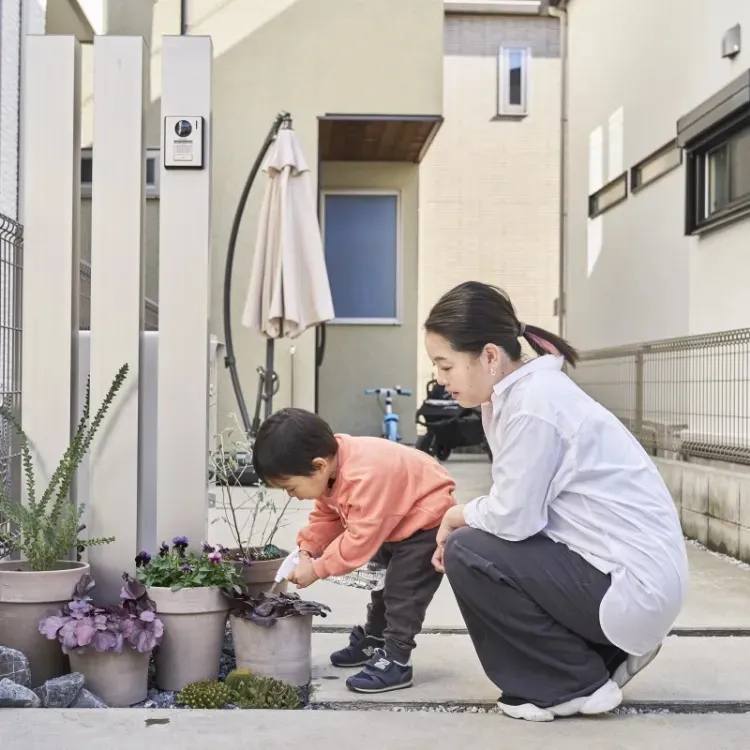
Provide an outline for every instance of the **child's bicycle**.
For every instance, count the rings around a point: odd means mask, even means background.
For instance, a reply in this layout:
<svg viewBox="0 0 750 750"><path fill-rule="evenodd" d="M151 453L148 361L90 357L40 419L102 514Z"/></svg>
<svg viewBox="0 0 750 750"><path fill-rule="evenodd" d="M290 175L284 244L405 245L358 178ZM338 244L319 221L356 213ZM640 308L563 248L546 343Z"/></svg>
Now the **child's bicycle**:
<svg viewBox="0 0 750 750"><path fill-rule="evenodd" d="M391 388L372 388L364 390L366 395L377 395L379 404L380 404L384 414L383 421L383 430L382 437L386 439L398 442L401 438L398 429L399 415L393 411L393 396L395 395L408 397L412 395L412 389L397 387ZM384 402L381 402L380 396L384 396Z"/></svg>

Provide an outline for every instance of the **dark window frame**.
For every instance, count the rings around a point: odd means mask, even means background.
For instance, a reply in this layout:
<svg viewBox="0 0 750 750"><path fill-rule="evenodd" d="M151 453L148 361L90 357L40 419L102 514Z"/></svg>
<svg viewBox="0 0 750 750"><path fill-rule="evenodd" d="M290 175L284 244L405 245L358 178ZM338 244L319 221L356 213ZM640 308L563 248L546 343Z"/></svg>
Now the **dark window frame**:
<svg viewBox="0 0 750 750"><path fill-rule="evenodd" d="M683 149L678 146L676 138L654 151L634 165L630 169L630 190L631 194L636 194L682 166L684 162L684 156ZM680 157L677 163L671 166L646 180L638 179L642 173L644 168L671 152L676 151Z"/></svg>
<svg viewBox="0 0 750 750"><path fill-rule="evenodd" d="M750 193L711 214L707 210L707 183L706 176L708 157L713 151L729 142L733 137L750 128L750 69L685 116L677 121L677 143L685 150L685 235L697 235L729 224L750 216Z"/></svg>
<svg viewBox="0 0 750 750"><path fill-rule="evenodd" d="M605 213L626 200L629 196L628 171L622 173L607 183L588 197L588 215L591 220ZM605 195L622 182L624 189L624 194L619 198L602 208L598 207L598 202L601 197Z"/></svg>

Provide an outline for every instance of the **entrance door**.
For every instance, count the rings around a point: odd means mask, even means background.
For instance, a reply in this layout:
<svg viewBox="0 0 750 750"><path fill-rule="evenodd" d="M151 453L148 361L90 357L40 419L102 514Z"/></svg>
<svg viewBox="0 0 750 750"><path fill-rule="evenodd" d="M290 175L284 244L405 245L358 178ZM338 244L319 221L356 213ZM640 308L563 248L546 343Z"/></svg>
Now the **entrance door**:
<svg viewBox="0 0 750 750"><path fill-rule="evenodd" d="M364 395L365 388L395 386L414 387L416 360L414 348L416 337L410 308L409 320L405 322L402 298L404 271L401 190L327 190L321 192L321 226L336 319L326 326L324 358L318 370L318 411L336 431L357 435L379 435L382 427L382 412L375 397ZM414 439L414 399L396 399L394 409L401 414L401 433L406 441Z"/></svg>

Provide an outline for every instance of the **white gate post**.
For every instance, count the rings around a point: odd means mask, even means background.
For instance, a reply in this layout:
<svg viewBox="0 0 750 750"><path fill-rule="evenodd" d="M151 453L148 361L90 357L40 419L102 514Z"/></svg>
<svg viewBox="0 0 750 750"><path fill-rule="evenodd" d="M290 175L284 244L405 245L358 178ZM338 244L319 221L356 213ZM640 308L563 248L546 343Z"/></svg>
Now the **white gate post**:
<svg viewBox="0 0 750 750"><path fill-rule="evenodd" d="M169 542L176 535L186 535L193 546L207 536L208 500L208 430L211 203L211 83L213 50L210 36L164 36L162 52L162 151L160 217L158 398L157 453L157 539ZM202 118L203 136L203 168L165 168L165 158L177 139L173 126L165 130L166 117Z"/></svg>
<svg viewBox="0 0 750 750"><path fill-rule="evenodd" d="M94 592L98 600L111 604L119 599L123 570L134 574L134 558L138 551L139 469L139 419L141 380L141 343L144 321L144 262L145 164L144 103L147 90L144 40L140 37L97 36L94 43L94 113L92 181L91 294L91 417L104 399L119 368L128 363L129 373L101 426L91 450L88 521L88 537L116 537L113 544L90 548L88 556L98 584Z"/></svg>
<svg viewBox="0 0 750 750"><path fill-rule="evenodd" d="M22 422L36 453L38 493L46 488L47 482L69 445L73 426L78 420L77 393L80 252L79 245L80 199L80 45L74 36L28 36L25 42L24 78L22 90L22 214L24 225L23 319L22 376L23 402Z"/></svg>

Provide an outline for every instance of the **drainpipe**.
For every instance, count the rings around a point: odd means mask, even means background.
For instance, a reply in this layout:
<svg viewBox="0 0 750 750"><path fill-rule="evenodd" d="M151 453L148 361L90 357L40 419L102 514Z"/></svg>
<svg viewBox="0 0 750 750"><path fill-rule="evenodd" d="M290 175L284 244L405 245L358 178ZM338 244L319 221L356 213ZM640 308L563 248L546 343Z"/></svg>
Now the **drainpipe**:
<svg viewBox="0 0 750 750"><path fill-rule="evenodd" d="M187 7L188 3L188 0L180 0L180 35L188 35L188 25L187 21L188 13Z"/></svg>
<svg viewBox="0 0 750 750"><path fill-rule="evenodd" d="M551 0L546 12L552 17L558 18L560 26L561 88L560 151L560 197L559 220L559 280L557 310L559 335L565 337L565 325L567 310L566 289L567 253L567 236L568 214L566 180L567 182L568 134L568 19L567 10L568 0Z"/></svg>

